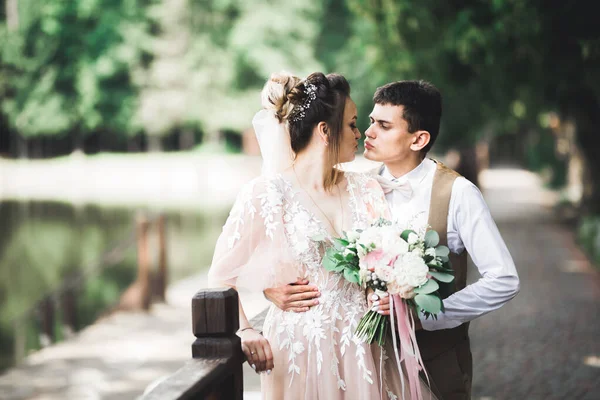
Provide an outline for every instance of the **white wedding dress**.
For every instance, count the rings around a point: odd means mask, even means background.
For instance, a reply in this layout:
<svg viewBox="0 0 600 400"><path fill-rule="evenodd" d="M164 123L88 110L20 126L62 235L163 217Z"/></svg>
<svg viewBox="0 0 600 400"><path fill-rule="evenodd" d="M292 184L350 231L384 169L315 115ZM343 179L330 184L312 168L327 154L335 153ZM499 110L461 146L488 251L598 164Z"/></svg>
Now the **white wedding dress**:
<svg viewBox="0 0 600 400"><path fill-rule="evenodd" d="M320 304L303 313L285 312L271 305L264 324L264 335L270 343L274 357L274 369L270 375L261 374L263 399L342 400L399 399L403 398L400 378L392 347L382 350L379 346L365 344L355 338L354 332L360 319L367 310L365 292L358 285L347 282L342 276L323 270L321 263L324 249L331 244L331 237L322 222L314 216L303 197L282 174L269 177L260 177L246 185L239 195L218 241L209 275L212 282L256 291L292 282L299 277L305 277L321 291ZM382 190L377 181L363 174L345 173L350 201L344 207L351 209L352 228L365 228L374 220L387 215L388 207ZM424 399L435 398L423 382ZM410 395L406 386L404 398L409 399Z"/></svg>

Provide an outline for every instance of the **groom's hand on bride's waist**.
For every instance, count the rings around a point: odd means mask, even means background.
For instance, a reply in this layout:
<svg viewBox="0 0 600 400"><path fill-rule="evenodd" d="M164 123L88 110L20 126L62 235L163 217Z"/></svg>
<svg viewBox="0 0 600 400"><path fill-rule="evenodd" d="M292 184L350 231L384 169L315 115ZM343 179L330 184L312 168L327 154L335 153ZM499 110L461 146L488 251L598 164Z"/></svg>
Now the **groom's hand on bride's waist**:
<svg viewBox="0 0 600 400"><path fill-rule="evenodd" d="M265 289L263 292L266 298L277 307L284 311L301 312L306 312L311 307L319 304L318 298L320 293L315 285L310 285L308 280L300 279L295 282L290 284L278 287Z"/></svg>

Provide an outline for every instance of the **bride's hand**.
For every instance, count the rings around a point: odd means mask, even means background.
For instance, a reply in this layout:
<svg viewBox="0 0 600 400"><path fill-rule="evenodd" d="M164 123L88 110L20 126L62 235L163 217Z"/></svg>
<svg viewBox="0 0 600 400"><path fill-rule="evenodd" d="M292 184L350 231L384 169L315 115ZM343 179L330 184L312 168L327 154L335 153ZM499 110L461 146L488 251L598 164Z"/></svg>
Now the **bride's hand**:
<svg viewBox="0 0 600 400"><path fill-rule="evenodd" d="M390 312L389 296L387 293L382 296L375 294L374 290L368 287L367 292L367 298L369 309L370 309L382 315L389 316Z"/></svg>
<svg viewBox="0 0 600 400"><path fill-rule="evenodd" d="M273 360L273 356L269 342L264 336L254 329L250 328L238 332L238 335L241 339L241 346L249 364L258 373L266 371L268 375L274 367Z"/></svg>
<svg viewBox="0 0 600 400"><path fill-rule="evenodd" d="M367 297L369 308L383 315L390 316L390 299L389 295L380 296L374 293L373 289L368 288L367 293ZM415 295L413 287L409 286L404 286L400 288L400 297L404 299L412 299Z"/></svg>

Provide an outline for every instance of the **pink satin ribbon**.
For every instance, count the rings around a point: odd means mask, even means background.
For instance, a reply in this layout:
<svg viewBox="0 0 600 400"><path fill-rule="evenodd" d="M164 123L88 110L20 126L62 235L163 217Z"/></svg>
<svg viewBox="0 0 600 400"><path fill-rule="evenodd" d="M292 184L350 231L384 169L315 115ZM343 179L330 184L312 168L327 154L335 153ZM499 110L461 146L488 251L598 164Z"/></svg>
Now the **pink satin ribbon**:
<svg viewBox="0 0 600 400"><path fill-rule="evenodd" d="M397 326L400 342L400 353L398 353L398 347L396 339L396 334L392 331L394 350L400 374L402 389L402 397L404 400L404 380L402 370L402 361L404 361L405 368L412 400L423 399L419 377L419 372L423 370L429 383L429 378L426 373L416 339L414 319L406 304L399 295L392 295L390 301L391 313L391 322L392 326Z"/></svg>

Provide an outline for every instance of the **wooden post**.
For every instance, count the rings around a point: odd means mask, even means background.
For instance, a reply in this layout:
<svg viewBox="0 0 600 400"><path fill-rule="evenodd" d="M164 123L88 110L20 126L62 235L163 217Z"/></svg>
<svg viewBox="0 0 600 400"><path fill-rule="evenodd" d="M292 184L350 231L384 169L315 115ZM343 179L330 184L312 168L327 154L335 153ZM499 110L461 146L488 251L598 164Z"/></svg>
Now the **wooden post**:
<svg viewBox="0 0 600 400"><path fill-rule="evenodd" d="M161 214L158 219L157 227L158 231L159 252L158 257L158 273L156 279L156 298L164 302L166 298L166 289L168 282L166 239L166 220L164 214Z"/></svg>
<svg viewBox="0 0 600 400"><path fill-rule="evenodd" d="M63 324L65 328L65 337L71 337L77 330L77 317L76 298L76 294L75 289L68 287L63 291L61 297L61 301L63 317Z"/></svg>
<svg viewBox="0 0 600 400"><path fill-rule="evenodd" d="M7 23L7 27L9 31L17 31L19 28L19 19L18 4L18 0L6 0L5 7L6 19Z"/></svg>
<svg viewBox="0 0 600 400"><path fill-rule="evenodd" d="M139 294L142 308L145 310L149 310L150 306L150 280L149 263L150 263L148 251L148 238L149 222L146 217L140 214L137 218L137 245L138 265L137 284L140 292Z"/></svg>
<svg viewBox="0 0 600 400"><path fill-rule="evenodd" d="M41 320L41 343L43 347L48 345L55 341L54 329L55 317L54 300L49 296L42 300L39 308Z"/></svg>
<svg viewBox="0 0 600 400"><path fill-rule="evenodd" d="M243 396L243 381L242 368L243 356L240 339L236 334L239 327L239 307L237 292L231 288L223 289L206 289L197 293L192 300L192 316L193 332L196 337L195 341L192 345L192 357L197 358L232 358L231 374L226 377L218 389L218 398L223 399L241 400Z"/></svg>
<svg viewBox="0 0 600 400"><path fill-rule="evenodd" d="M15 364L19 364L24 358L26 354L26 337L27 333L26 328L26 322L24 318L20 318L15 321L15 327L14 334L15 332L14 343L14 354Z"/></svg>

